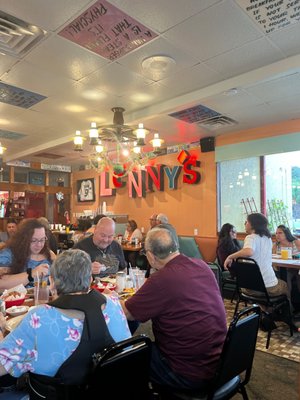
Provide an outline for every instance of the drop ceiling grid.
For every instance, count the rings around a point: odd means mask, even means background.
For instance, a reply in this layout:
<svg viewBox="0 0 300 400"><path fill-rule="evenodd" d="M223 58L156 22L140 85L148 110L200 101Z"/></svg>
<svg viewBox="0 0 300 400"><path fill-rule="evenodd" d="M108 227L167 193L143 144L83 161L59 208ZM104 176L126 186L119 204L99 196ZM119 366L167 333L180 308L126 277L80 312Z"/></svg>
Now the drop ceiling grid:
<svg viewBox="0 0 300 400"><path fill-rule="evenodd" d="M244 45L212 58L211 58L205 62L207 66L219 72L220 76L224 79L239 75L275 62L281 60L283 56L282 52L275 47L265 38L260 38L260 39L247 43Z"/></svg>
<svg viewBox="0 0 300 400"><path fill-rule="evenodd" d="M41 27L42 28L47 30L54 31L64 24L71 17L78 14L82 9L86 9L90 2L93 4L96 1L78 0L50 0L51 7L47 7L46 2L42 6L40 0L28 0L24 1L14 0L0 0L0 9L6 12L16 16L22 15L22 19L26 21Z"/></svg>
<svg viewBox="0 0 300 400"><path fill-rule="evenodd" d="M134 17L145 25L158 32L162 33L194 15L221 1L219 0L184 0L184 7L182 7L182 1L168 0L160 1L162 0L112 0L109 2L124 10L130 15Z"/></svg>
<svg viewBox="0 0 300 400"><path fill-rule="evenodd" d="M179 44L183 48L190 53L204 61L223 53L243 45L245 43L253 41L264 35L258 29L239 8L232 1L227 1L218 4L192 17L188 20L178 25L164 34L171 42Z"/></svg>
<svg viewBox="0 0 300 400"><path fill-rule="evenodd" d="M71 79L76 81L82 79L97 70L105 66L108 62L107 60L63 38L57 36L53 36L43 42L30 53L26 58L27 61L38 67L46 70L53 74Z"/></svg>
<svg viewBox="0 0 300 400"><path fill-rule="evenodd" d="M171 43L166 39L162 37L160 37L146 45L141 47L135 51L119 59L118 62L122 65L139 74L152 79L151 73L143 70L142 65L143 60L151 56L156 55L162 55L170 57L174 59L176 63L174 67L167 76L162 77L165 78L169 76L174 74L179 71L192 66L200 62L198 59L192 56L187 53L181 48Z"/></svg>

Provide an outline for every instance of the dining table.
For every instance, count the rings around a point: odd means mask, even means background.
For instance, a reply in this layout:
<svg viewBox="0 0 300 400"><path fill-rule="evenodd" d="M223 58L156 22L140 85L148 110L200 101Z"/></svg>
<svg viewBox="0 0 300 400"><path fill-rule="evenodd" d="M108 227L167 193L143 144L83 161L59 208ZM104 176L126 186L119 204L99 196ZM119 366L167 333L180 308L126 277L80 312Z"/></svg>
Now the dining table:
<svg viewBox="0 0 300 400"><path fill-rule="evenodd" d="M123 250L123 251L127 251L138 252L140 251L142 247L141 243L140 243L137 245L129 243L124 243L122 244L121 245L121 246Z"/></svg>
<svg viewBox="0 0 300 400"><path fill-rule="evenodd" d="M300 270L300 259L284 259L277 257L272 257L272 265L273 267L284 268L291 268Z"/></svg>

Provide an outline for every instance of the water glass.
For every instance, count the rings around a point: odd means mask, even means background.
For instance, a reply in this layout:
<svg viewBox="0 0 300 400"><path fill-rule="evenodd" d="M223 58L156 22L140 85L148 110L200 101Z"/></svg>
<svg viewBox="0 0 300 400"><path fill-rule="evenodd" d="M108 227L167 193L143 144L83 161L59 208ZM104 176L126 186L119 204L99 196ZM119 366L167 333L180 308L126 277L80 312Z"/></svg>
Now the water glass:
<svg viewBox="0 0 300 400"><path fill-rule="evenodd" d="M35 305L43 304L48 303L49 299L49 289L47 285L48 281L48 277L35 277L34 282L34 301Z"/></svg>
<svg viewBox="0 0 300 400"><path fill-rule="evenodd" d="M118 271L116 275L116 288L118 293L120 293L124 291L126 283L126 273L122 271Z"/></svg>
<svg viewBox="0 0 300 400"><path fill-rule="evenodd" d="M135 271L135 286L137 290L144 284L145 280L145 271L141 270L137 270L139 271Z"/></svg>

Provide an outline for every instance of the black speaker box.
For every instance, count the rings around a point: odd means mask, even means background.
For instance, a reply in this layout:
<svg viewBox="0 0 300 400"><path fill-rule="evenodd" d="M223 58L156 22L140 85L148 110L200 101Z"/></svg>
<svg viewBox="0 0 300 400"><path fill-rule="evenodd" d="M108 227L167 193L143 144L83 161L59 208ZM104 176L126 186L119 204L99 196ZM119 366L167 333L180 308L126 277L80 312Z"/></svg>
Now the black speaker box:
<svg viewBox="0 0 300 400"><path fill-rule="evenodd" d="M204 137L206 138L201 138L200 141L201 152L210 152L215 150L215 137Z"/></svg>

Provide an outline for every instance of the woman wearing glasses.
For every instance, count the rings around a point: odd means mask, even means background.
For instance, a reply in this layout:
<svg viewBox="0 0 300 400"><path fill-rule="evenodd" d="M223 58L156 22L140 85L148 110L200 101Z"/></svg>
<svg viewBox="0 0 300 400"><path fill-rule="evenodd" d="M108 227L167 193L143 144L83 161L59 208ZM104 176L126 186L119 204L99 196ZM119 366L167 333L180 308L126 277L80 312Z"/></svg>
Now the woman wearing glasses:
<svg viewBox="0 0 300 400"><path fill-rule="evenodd" d="M33 283L35 275L41 274L48 275L49 267L56 256L48 247L47 239L44 225L36 219L28 219L22 221L19 225L18 231L6 244L5 248L0 251L0 290L8 289L20 284L26 286Z"/></svg>

